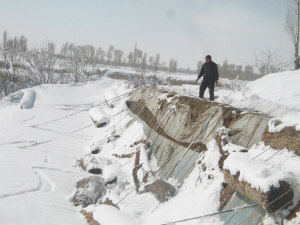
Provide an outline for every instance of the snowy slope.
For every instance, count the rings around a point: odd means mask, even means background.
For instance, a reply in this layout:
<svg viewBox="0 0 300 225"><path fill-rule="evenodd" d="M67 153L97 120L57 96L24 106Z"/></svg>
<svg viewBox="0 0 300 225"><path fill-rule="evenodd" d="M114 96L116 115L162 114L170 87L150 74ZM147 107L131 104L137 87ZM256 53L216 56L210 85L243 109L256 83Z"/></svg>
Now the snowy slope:
<svg viewBox="0 0 300 225"><path fill-rule="evenodd" d="M209 144L207 153L199 158L208 166L205 170L198 164L178 191L177 196L160 206L157 199L150 193L139 195L134 191L135 186L132 175L133 162L132 158L117 159L113 154L129 154L135 152L139 146L133 146L134 142L145 139L142 124L136 121L128 127L124 126L133 118L125 113L119 113L124 110L125 96L121 99L110 102L114 107L104 107L89 111L89 108L103 102L104 98L110 99L129 91L133 88L125 82L103 78L102 80L85 84L69 85L44 85L18 92L0 101L0 218L0 224L87 224L79 212L81 208L75 208L69 200L73 193L77 181L91 175L78 168L77 159L82 157L94 149L102 149L97 156L105 161L106 165L103 173L105 181L112 181L116 175L118 179L117 186L107 192L102 201L109 198L120 207L119 217L114 218L116 222L120 218L126 218L126 224L159 224L217 212L219 204L220 191L222 190L223 174L218 168L218 160L221 156L217 145L213 139ZM231 89L225 88L216 88L217 102L230 104L248 111L257 110L276 117L283 122L283 126L300 124L300 115L299 99L300 93L298 72L288 72L281 74L272 74L253 82L242 82ZM271 164L278 165L287 173L293 172L297 177L299 160L294 155L284 150L284 160L292 162L287 168L280 164L280 159L273 157ZM198 96L199 85L183 85L174 87L166 86L161 88L192 96ZM110 218L98 216L116 211L106 206L91 205L88 210L96 210L95 219L107 224ZM90 116L100 119L117 114L117 116L110 118L108 125L98 130L91 122ZM217 216L191 221L185 224L224 224ZM28 110L19 108L23 93L33 93L33 89L36 94L35 98L27 97L22 100L31 104ZM251 148L248 154L251 158L265 150L265 146L262 144ZM154 158L144 169L157 166ZM272 155L275 150L271 149L260 161ZM177 181L171 179L167 181L175 186ZM286 81L280 82L283 78L290 77ZM265 169L257 172L264 175ZM273 87L265 87L266 82ZM106 138L111 138L108 144ZM299 182L296 178L293 184ZM116 135L121 137L114 140ZM283 94L278 94L279 89ZM158 206L157 210L151 213Z"/></svg>
<svg viewBox="0 0 300 225"><path fill-rule="evenodd" d="M104 94L112 88L117 91L118 95L126 92L124 83L115 80L105 79L99 82L90 83L83 85L44 85L34 88L36 95L34 107L30 109L20 109L17 102L10 102L11 98L7 98L0 101L0 135L1 139L0 148L0 224L71 224L86 224L86 222L78 217L77 210L69 201L77 181L88 176L76 166L76 159L85 154L91 141L91 137L96 129L92 126L67 136L59 137L64 134L92 124L87 110L73 116L51 123L35 127L34 126L77 112L102 101ZM48 140L58 138L52 141L32 146L35 142Z"/></svg>
<svg viewBox="0 0 300 225"><path fill-rule="evenodd" d="M283 105L300 110L300 71L290 71L286 72L269 74L257 80L247 84L250 93L251 92L257 94L260 98Z"/></svg>

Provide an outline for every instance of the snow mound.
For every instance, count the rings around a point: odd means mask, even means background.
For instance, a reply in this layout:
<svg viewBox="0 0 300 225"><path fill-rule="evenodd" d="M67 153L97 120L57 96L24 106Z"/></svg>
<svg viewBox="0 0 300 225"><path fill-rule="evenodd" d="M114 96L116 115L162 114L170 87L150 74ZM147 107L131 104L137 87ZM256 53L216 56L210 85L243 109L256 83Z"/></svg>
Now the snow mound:
<svg viewBox="0 0 300 225"><path fill-rule="evenodd" d="M269 129L268 130L273 133L277 132L281 132L285 127L290 126L295 126L295 130L300 131L300 112L290 112L288 114L276 117L271 119L268 124ZM280 122L280 124L276 126L276 122Z"/></svg>
<svg viewBox="0 0 300 225"><path fill-rule="evenodd" d="M250 99L257 100L260 98L268 101L278 105L277 109L281 105L290 109L289 111L285 112L270 120L269 125L269 132L281 132L285 127L290 126L295 126L296 131L300 131L300 87L299 89L300 81L300 71L285 71L287 72L269 74L261 78L246 85L248 91L245 95L246 99ZM282 123L278 126L274 126L277 121ZM262 104L265 108L269 108L266 104ZM254 96L258 95L258 98Z"/></svg>
<svg viewBox="0 0 300 225"><path fill-rule="evenodd" d="M24 91L24 94L22 99L20 103L20 108L25 109L30 109L34 107L34 103L36 98L36 92L32 89L28 89Z"/></svg>
<svg viewBox="0 0 300 225"><path fill-rule="evenodd" d="M105 114L100 107L93 107L95 108L91 108L89 112L89 116L93 119L92 120L98 123L102 123L104 122L108 123L109 121L109 120Z"/></svg>
<svg viewBox="0 0 300 225"><path fill-rule="evenodd" d="M260 97L260 98L294 108L300 109L300 104L299 106L300 98L300 87L299 89L300 81L300 71L285 71L287 72L269 74L265 76L246 85L250 92L254 93Z"/></svg>
<svg viewBox="0 0 300 225"><path fill-rule="evenodd" d="M103 177L105 181L105 182L109 182L113 180L121 174L122 174L122 172L120 166L115 163L114 164L108 165L103 168Z"/></svg>
<svg viewBox="0 0 300 225"><path fill-rule="evenodd" d="M93 214L93 218L97 221L102 225L136 225L136 223L129 218L117 209L115 207L107 205L102 204L97 207Z"/></svg>
<svg viewBox="0 0 300 225"><path fill-rule="evenodd" d="M103 78L100 82L90 82L86 84L76 83L78 84L62 84L58 85L50 84L40 86L35 88L38 96L37 100L40 105L47 106L63 105L64 106L77 106L81 105L94 104L104 98L104 93L110 86L110 88L114 87L117 82L111 79L107 78Z"/></svg>

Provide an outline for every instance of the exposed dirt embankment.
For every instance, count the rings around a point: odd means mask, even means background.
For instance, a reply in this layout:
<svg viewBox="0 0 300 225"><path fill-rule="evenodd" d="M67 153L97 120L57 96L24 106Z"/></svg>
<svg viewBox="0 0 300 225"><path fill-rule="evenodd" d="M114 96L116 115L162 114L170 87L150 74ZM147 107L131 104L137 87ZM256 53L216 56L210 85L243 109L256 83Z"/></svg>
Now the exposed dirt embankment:
<svg viewBox="0 0 300 225"><path fill-rule="evenodd" d="M284 181L280 181L280 186L276 188L277 187L272 187L270 191L266 192L262 192L254 188L252 188L250 183L244 182L239 181L239 174L235 175L231 175L228 170L223 170L226 183L235 190L264 208L268 213L273 213L277 210L281 208L282 206L286 205L285 209L292 204L292 200L294 197L294 192L292 191L288 192L291 188L289 184ZM279 196L282 196L280 201L276 201ZM284 196L283 194L287 192Z"/></svg>
<svg viewBox="0 0 300 225"><path fill-rule="evenodd" d="M182 141L179 140L174 138L167 133L165 132L164 127L166 126L159 125L159 122L154 114L149 110L144 101L140 100L136 102L132 101L127 101L127 105L130 110L135 114L138 114L139 116L150 128L155 129L156 133L173 142L184 147L189 147L190 143ZM200 152L199 149L203 150L207 150L206 145L205 145L201 142L195 142L197 143L193 143L190 147L191 150L195 150L199 152ZM188 126L186 122L183 126ZM138 113L141 112L143 113Z"/></svg>
<svg viewBox="0 0 300 225"><path fill-rule="evenodd" d="M297 155L300 155L300 132L296 131L294 127L287 127L284 129L279 133L272 133L268 132L268 128L266 128L265 132L264 132L262 137L262 141L264 141L266 145L270 145L272 148L280 150L281 149L286 148L290 150L294 150Z"/></svg>
<svg viewBox="0 0 300 225"><path fill-rule="evenodd" d="M172 176L178 179L186 178L191 170L187 170L186 168L193 165L197 160L199 153L207 150L207 143L215 138L219 146L222 157L219 163L221 171L223 169L223 163L231 153L222 151L222 146L227 144L225 136L227 135L232 143L245 148L239 151L245 154L252 145L262 141L276 149L282 149L286 147L299 153L300 149L299 134L293 127L284 129L281 133L268 133L268 123L271 118L267 115L259 113L246 113L241 110L228 105L205 101L200 99L183 96L158 90L155 87L143 86L136 89L129 100L127 101L127 105L131 112L138 117L140 121L145 123L145 130L148 135L149 142L152 149L151 156L155 156L158 161L158 166L162 168L160 173L161 177L165 179ZM224 187L221 197L221 208L232 195L233 191L237 191L259 205L264 207L266 211L272 213L288 202L294 197L293 192L285 195L280 202L270 203L291 188L289 184L284 181L280 181L280 186L276 188L272 187L268 193L264 193L260 190L253 188L250 183L239 181L238 176L234 176L224 169L225 182ZM218 128L225 127L228 132L226 135Z"/></svg>
<svg viewBox="0 0 300 225"><path fill-rule="evenodd" d="M262 140L262 136L267 126L270 117L264 114L252 113L244 113L239 109L226 105L215 102L210 102L195 98L177 95L176 93L170 93L163 91L158 91L156 88L148 86L141 86L133 93L130 99L127 103L128 108L149 126L153 130L172 141L177 142L180 140L180 144L184 146L196 138L195 143L201 143L206 144L213 138L216 131L219 127L224 126L230 129L229 135L235 144L240 145L246 148ZM170 113L171 109L175 108L174 112ZM195 149L194 145L191 149Z"/></svg>

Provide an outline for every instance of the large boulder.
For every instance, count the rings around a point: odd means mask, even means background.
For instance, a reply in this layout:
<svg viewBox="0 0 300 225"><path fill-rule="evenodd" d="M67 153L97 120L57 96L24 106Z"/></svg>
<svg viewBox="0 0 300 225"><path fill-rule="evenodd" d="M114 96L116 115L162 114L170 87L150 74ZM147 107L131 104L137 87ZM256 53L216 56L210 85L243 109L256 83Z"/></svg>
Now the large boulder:
<svg viewBox="0 0 300 225"><path fill-rule="evenodd" d="M83 208L89 206L87 205L95 204L100 197L104 196L106 192L104 179L99 176L92 176L87 178L86 178L77 182L77 189L72 200L75 206L77 206L81 205Z"/></svg>
<svg viewBox="0 0 300 225"><path fill-rule="evenodd" d="M95 175L102 174L103 170L107 163L106 161L98 157L94 157L96 156L92 154L87 154L82 158L78 160L79 164L83 170Z"/></svg>
<svg viewBox="0 0 300 225"><path fill-rule="evenodd" d="M36 92L32 89L28 89L24 91L24 94L20 103L20 108L23 109L30 109L34 107L34 105L36 97Z"/></svg>
<svg viewBox="0 0 300 225"><path fill-rule="evenodd" d="M175 187L168 183L163 180L157 180L151 184L144 187L145 191L143 192L149 192L153 193L160 202L164 202L169 199L168 198L168 197L172 197L174 196L176 192Z"/></svg>

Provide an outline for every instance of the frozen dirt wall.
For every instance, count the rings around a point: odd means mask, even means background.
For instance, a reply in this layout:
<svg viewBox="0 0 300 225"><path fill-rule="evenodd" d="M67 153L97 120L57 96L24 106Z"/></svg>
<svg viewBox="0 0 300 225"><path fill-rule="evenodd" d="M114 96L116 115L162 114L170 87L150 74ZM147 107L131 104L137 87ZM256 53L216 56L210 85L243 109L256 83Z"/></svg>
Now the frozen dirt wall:
<svg viewBox="0 0 300 225"><path fill-rule="evenodd" d="M135 119L142 123L149 142L151 152L149 158L155 157L158 163L158 167L155 170L162 180L172 177L177 179L181 183L188 177L199 157L202 154L207 150L207 144L215 137L220 147L223 156L219 164L221 169L223 169L223 163L229 153L223 152L222 147L222 132L218 129L225 126L229 132L228 134L232 143L245 148L244 152L253 145L263 140L266 136L270 136L268 130L268 122L272 118L264 114L252 112L246 112L228 105L203 100L180 95L176 93L166 92L150 86L138 86L132 94L127 102L127 106L132 115L136 115ZM264 196L261 191L249 188L247 194L237 188L242 184L236 180L235 185L228 184L231 188L240 193L232 196L224 207L227 208L233 203L239 205L256 203L258 205L249 209L243 211L242 217L252 214L252 210L258 210L258 206L265 206L270 203L269 198L260 198L265 200L262 202L257 196ZM235 216L230 215L231 218L221 219L225 221L237 222ZM265 212L261 212L258 221L264 217ZM268 193L269 196L281 194L276 192ZM268 207L268 211L273 212L274 210ZM238 198L241 194L245 198ZM286 200L289 201L292 195ZM280 205L273 208L278 208L282 205ZM285 189L281 187L277 190Z"/></svg>
<svg viewBox="0 0 300 225"><path fill-rule="evenodd" d="M161 169L160 174L163 178L174 177L183 181L191 171L190 167L193 165L201 152L206 150L206 144L214 138L218 128L224 126L230 129L229 135L234 144L242 146L246 148L260 141L270 119L267 115L256 113L245 113L240 110L233 107L215 102L210 102L195 98L188 97L162 91L150 86L139 86L132 94L130 98L126 103L132 114L138 115L138 119L143 123L151 146L151 157L155 156L158 161L158 165Z"/></svg>

